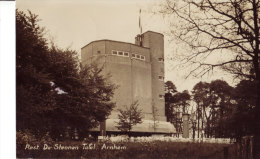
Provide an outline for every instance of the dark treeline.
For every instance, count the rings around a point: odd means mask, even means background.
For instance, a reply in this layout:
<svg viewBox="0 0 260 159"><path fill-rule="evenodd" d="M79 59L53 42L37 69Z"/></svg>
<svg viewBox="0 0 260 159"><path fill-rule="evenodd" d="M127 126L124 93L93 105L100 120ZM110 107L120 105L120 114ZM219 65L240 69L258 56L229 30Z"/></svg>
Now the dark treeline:
<svg viewBox="0 0 260 159"><path fill-rule="evenodd" d="M53 43L48 43L48 41L44 36L44 29L38 25L39 17L29 11L27 14L22 11L16 10L16 76L16 87L17 105L16 109L17 115L17 128L18 136L26 136L30 135L39 140L47 134L53 139L62 139L66 136L71 136L77 131L79 137L86 135L87 130L95 126L106 118L110 113L115 104L111 100L115 89L115 85L108 82L108 76L101 74L101 69L96 66L81 66L76 51L68 49L60 49Z"/></svg>
<svg viewBox="0 0 260 159"><path fill-rule="evenodd" d="M175 85L170 80L165 83L166 90L165 99L166 104L167 120L174 124L178 133L182 133L182 124L181 113L187 113L187 109L189 109L190 117L190 128L192 133L192 137L195 138L195 131L198 138L199 137L231 138L241 139L242 136L253 135L254 128L255 126L254 115L256 99L256 86L254 80L242 80L234 87L230 86L226 81L220 80L215 80L209 83L205 82L200 82L196 84L190 94L188 91L178 92ZM193 102L193 108L191 105Z"/></svg>

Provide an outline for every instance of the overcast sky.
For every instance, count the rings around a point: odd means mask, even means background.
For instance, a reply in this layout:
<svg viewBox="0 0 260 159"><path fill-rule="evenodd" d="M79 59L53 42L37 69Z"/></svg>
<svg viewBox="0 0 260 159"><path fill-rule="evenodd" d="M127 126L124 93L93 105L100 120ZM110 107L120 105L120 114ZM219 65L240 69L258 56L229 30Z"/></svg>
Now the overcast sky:
<svg viewBox="0 0 260 159"><path fill-rule="evenodd" d="M131 1L123 0L16 0L16 7L21 10L30 10L41 18L40 25L46 27L47 31L47 39L53 39L56 44L61 48L65 48L69 47L80 52L80 48L94 40L107 39L126 42L134 43L135 36L140 33L139 24L139 10L142 9L141 19L143 31L144 32L149 30L162 33L167 32L169 28L166 21L162 17L151 12L152 8L160 3L159 0L129 0ZM182 91L186 89L191 90L195 84L201 80L206 81L210 81L214 79L223 79L228 81L231 86L235 84L227 74L223 72L215 72L214 74L207 75L202 78L191 78L185 79L184 77L188 74L187 70L181 70L176 67L179 63L180 59L170 60L177 52L185 51L177 44L168 42L170 38L165 33L165 81L170 80L176 85L178 91Z"/></svg>

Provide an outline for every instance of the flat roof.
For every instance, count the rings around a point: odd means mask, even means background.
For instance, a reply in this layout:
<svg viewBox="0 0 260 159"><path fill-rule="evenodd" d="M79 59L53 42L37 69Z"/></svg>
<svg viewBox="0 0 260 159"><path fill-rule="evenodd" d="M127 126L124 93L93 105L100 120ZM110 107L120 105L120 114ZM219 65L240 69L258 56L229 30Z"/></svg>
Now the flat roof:
<svg viewBox="0 0 260 159"><path fill-rule="evenodd" d="M161 33L160 33L148 30L149 31L147 31L142 34L148 33L146 32L151 32L157 34L161 34L159 35L165 36Z"/></svg>
<svg viewBox="0 0 260 159"><path fill-rule="evenodd" d="M106 39L102 39L100 40L96 40L89 43L82 47L81 49L92 43L102 41L108 41L122 43L128 44L136 46L143 48L149 49L150 48L141 46L131 43L119 41L112 40ZM144 34L149 32L162 35L163 36L165 36L161 33L160 33L148 30L149 31L147 31L141 34Z"/></svg>
<svg viewBox="0 0 260 159"><path fill-rule="evenodd" d="M111 40L107 39L103 39L101 40L96 40L89 43L81 48L81 49L93 43L103 41L107 41L121 43L128 44L143 48L148 49L150 48L141 46L131 43L119 41Z"/></svg>

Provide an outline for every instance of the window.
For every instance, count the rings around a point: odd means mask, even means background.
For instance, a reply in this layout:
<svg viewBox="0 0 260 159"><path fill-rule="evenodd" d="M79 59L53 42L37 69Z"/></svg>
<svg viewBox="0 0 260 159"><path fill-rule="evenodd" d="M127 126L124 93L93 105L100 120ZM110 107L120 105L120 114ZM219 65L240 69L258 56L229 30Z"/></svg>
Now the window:
<svg viewBox="0 0 260 159"><path fill-rule="evenodd" d="M129 52L119 51L112 50L112 55L114 55L128 57L130 56L130 53ZM145 56L133 53L131 53L132 58L141 60L145 61ZM100 53L101 53L101 51L97 51Z"/></svg>
<svg viewBox="0 0 260 159"><path fill-rule="evenodd" d="M102 51L97 51L98 54L102 53L100 52Z"/></svg>
<svg viewBox="0 0 260 159"><path fill-rule="evenodd" d="M158 58L158 60L159 62L163 62L165 60L162 58Z"/></svg>
<svg viewBox="0 0 260 159"><path fill-rule="evenodd" d="M123 52L121 51L119 51L118 54L119 56L123 56Z"/></svg>
<svg viewBox="0 0 260 159"><path fill-rule="evenodd" d="M159 95L159 98L162 99L165 97L163 95Z"/></svg>
<svg viewBox="0 0 260 159"><path fill-rule="evenodd" d="M113 55L117 55L117 51L114 51L113 49L112 54Z"/></svg>
<svg viewBox="0 0 260 159"><path fill-rule="evenodd" d="M159 80L164 80L164 77L160 75L158 76L159 78Z"/></svg>
<svg viewBox="0 0 260 159"><path fill-rule="evenodd" d="M132 58L133 58L145 61L145 56L137 54L132 53Z"/></svg>

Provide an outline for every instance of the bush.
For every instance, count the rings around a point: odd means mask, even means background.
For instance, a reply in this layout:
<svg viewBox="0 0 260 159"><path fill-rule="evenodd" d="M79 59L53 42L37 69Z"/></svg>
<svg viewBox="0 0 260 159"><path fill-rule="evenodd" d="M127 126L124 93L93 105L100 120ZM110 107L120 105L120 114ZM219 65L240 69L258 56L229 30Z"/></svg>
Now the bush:
<svg viewBox="0 0 260 159"><path fill-rule="evenodd" d="M45 143L51 145L55 142L51 139L49 133L47 133L39 139L36 138L32 133L27 130L24 131L17 131L16 133L16 137L17 157L24 156L39 156L39 152L43 149L40 149ZM35 151L29 150L28 151L29 147L35 146L38 147L36 146L39 145L39 151Z"/></svg>

